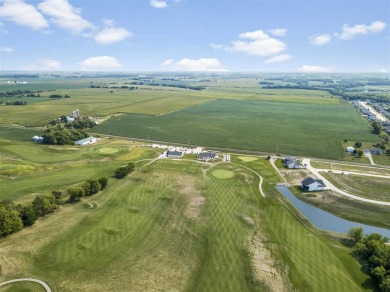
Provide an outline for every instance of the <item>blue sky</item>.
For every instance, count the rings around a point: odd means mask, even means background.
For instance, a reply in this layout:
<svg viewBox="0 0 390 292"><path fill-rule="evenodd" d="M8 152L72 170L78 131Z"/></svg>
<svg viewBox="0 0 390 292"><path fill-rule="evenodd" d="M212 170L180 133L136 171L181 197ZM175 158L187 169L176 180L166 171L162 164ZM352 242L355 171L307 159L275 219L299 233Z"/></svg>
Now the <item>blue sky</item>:
<svg viewBox="0 0 390 292"><path fill-rule="evenodd" d="M0 37L1 55L0 64L2 70L62 71L197 71L322 72L390 72L390 39L389 35L390 2L386 0L368 0L362 1L348 0L330 1L260 0L124 0L120 1L112 0L0 0Z"/></svg>

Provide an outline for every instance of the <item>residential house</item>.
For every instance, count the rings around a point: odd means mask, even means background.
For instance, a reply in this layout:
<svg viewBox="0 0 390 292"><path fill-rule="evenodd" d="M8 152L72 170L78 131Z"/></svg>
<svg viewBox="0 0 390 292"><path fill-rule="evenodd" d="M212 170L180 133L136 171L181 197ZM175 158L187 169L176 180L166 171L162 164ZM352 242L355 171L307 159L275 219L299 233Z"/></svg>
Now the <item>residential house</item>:
<svg viewBox="0 0 390 292"><path fill-rule="evenodd" d="M382 155L384 151L383 149L373 147L371 148L370 149L371 154L378 155Z"/></svg>
<svg viewBox="0 0 390 292"><path fill-rule="evenodd" d="M283 162L286 167L287 168L291 169L295 169L302 168L303 167L301 163L297 161L295 157L288 156L283 159Z"/></svg>
<svg viewBox="0 0 390 292"><path fill-rule="evenodd" d="M199 153L197 158L200 160L213 160L217 158L216 152L201 152L203 153Z"/></svg>
<svg viewBox="0 0 390 292"><path fill-rule="evenodd" d="M310 177L308 177L304 179L301 184L302 189L306 191L318 191L323 190L327 187L326 186L322 180L318 179L314 179Z"/></svg>

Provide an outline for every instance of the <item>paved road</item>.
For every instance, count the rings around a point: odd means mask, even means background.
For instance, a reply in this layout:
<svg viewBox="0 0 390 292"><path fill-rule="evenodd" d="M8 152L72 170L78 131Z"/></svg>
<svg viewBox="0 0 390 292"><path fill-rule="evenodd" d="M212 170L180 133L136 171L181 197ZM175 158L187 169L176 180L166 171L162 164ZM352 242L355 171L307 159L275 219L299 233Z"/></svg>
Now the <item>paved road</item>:
<svg viewBox="0 0 390 292"><path fill-rule="evenodd" d="M342 190L336 187L321 175L319 170L312 167L310 163L310 159L304 159L303 158L302 163L307 165L307 169L311 171L316 177L320 179L324 182L328 189L334 191L343 195L357 200L366 202L374 204L390 206L390 202L378 201L364 198L353 195Z"/></svg>
<svg viewBox="0 0 390 292"><path fill-rule="evenodd" d="M375 162L374 162L371 154L365 154L365 155L369 160L371 164L372 165L376 165Z"/></svg>
<svg viewBox="0 0 390 292"><path fill-rule="evenodd" d="M388 175L381 175L365 173L361 173L348 171L337 170L329 169L315 169L319 172L329 172L339 174L353 175L366 176L382 178L390 179L390 176Z"/></svg>
<svg viewBox="0 0 390 292"><path fill-rule="evenodd" d="M51 288L44 282L40 280L31 278L19 278L21 279L16 279L7 281L2 283L0 283L0 287L5 285L17 282L26 282L24 281L30 282L34 282L39 284L43 286L47 292L51 292Z"/></svg>
<svg viewBox="0 0 390 292"><path fill-rule="evenodd" d="M275 162L277 159L277 157L273 156L270 158L270 162L273 167L282 179L287 186L288 184L288 182L287 181L282 174L278 168L275 164Z"/></svg>

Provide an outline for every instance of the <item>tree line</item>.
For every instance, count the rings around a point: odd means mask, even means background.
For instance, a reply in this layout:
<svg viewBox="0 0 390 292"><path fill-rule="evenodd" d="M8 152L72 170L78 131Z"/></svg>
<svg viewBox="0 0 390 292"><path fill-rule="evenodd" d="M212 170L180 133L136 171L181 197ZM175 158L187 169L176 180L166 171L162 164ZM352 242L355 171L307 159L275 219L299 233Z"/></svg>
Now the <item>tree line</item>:
<svg viewBox="0 0 390 292"><path fill-rule="evenodd" d="M389 238L376 233L364 235L363 229L360 227L349 229L348 234L354 246L354 255L364 262L366 271L371 277L375 286L375 288L382 292L390 292L390 251Z"/></svg>
<svg viewBox="0 0 390 292"><path fill-rule="evenodd" d="M40 94L38 94L44 92L41 90L37 91L25 90L12 90L14 91L0 92L0 97L22 97L25 95L29 97L40 97ZM38 93L36 96L35 93Z"/></svg>
<svg viewBox="0 0 390 292"><path fill-rule="evenodd" d="M67 200L64 200L63 195L61 191L53 191L51 195L44 196L40 195L36 196L34 200L30 203L24 204L26 205L16 204L9 200L0 201L0 236L4 236L18 231L27 226L32 226L39 217L42 217L53 212L61 205L74 203L80 201L80 198L84 196L90 196L106 188L108 184L107 178L103 177L97 180L92 179L88 180L80 187L72 187L66 190L69 196Z"/></svg>
<svg viewBox="0 0 390 292"><path fill-rule="evenodd" d="M49 195L45 196L41 195L36 196L32 202L24 205L16 204L9 200L0 201L0 237L16 232L27 226L32 226L39 217L42 217L55 211L59 206L59 205L75 203L80 201L82 197L91 196L106 188L108 185L108 180L105 176L98 179L89 179L80 186L75 187L71 187L66 190L68 197L65 201L62 191L54 191ZM125 177L135 169L135 162L130 162L125 166L119 167L115 172L114 178L121 179Z"/></svg>
<svg viewBox="0 0 390 292"><path fill-rule="evenodd" d="M5 101L0 101L0 104L5 104L6 106L13 105L18 105L16 106L25 105L29 104L25 101L9 101L3 102Z"/></svg>

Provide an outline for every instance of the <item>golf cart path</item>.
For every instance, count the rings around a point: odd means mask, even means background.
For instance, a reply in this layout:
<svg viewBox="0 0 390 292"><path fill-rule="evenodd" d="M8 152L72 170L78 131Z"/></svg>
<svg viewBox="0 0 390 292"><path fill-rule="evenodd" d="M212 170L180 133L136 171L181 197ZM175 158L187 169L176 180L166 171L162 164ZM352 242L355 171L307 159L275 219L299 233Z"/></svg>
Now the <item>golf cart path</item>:
<svg viewBox="0 0 390 292"><path fill-rule="evenodd" d="M31 278L20 278L18 279L11 280L1 283L0 282L0 287L9 284L19 282L26 282L24 281L30 282L34 282L39 284L43 286L47 292L51 292L52 291L48 284L40 280Z"/></svg>
<svg viewBox="0 0 390 292"><path fill-rule="evenodd" d="M232 164L246 169L250 171L258 176L260 180L259 185L258 184L260 194L264 197L265 197L265 195L262 189L263 178L256 172L253 170L245 166L238 164L230 162Z"/></svg>
<svg viewBox="0 0 390 292"><path fill-rule="evenodd" d="M306 168L312 172L315 176L323 181L326 185L328 189L334 191L350 198L362 201L379 205L383 205L390 206L390 202L379 201L375 200L368 199L353 195L342 190L338 188L331 183L321 175L319 170L312 167L310 163L310 159L304 159L303 158L302 163L307 165Z"/></svg>

